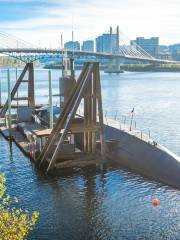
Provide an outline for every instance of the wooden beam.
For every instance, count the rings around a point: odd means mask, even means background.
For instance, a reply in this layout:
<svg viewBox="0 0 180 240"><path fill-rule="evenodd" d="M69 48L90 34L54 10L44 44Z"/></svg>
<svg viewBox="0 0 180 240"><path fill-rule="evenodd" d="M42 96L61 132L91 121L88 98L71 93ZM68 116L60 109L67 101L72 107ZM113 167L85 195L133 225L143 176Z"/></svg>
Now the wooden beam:
<svg viewBox="0 0 180 240"><path fill-rule="evenodd" d="M66 120L63 125L62 123L60 130L64 124L64 131L60 137L60 138L57 145L55 152L54 152L49 164L48 169L47 167L47 172L54 167L55 161L56 163L58 153L60 150L62 146L62 144L68 131L70 127L70 124L78 108L83 95L83 92L88 81L89 77L92 72L93 68L93 65L89 64L90 65L88 69L86 76L85 74L84 76L81 81L82 81L82 84L80 90L76 93L75 91L75 96L77 93L77 95L73 104L71 105L70 110L71 111L67 112L68 115Z"/></svg>
<svg viewBox="0 0 180 240"><path fill-rule="evenodd" d="M101 153L104 158L106 152L105 145L104 127L103 114L102 102L101 91L100 74L99 69L99 63L98 65L96 62L94 71L95 77L96 87L97 91L98 107L99 122L100 126L100 135L101 149Z"/></svg>
<svg viewBox="0 0 180 240"><path fill-rule="evenodd" d="M25 75L28 69L28 64L26 64L21 74L14 87L11 93L11 100L15 98L14 97L19 87L21 82ZM0 117L4 117L7 111L8 107L8 99L2 108L0 113Z"/></svg>
<svg viewBox="0 0 180 240"><path fill-rule="evenodd" d="M49 136L48 140L43 149L37 161L37 163L41 165L48 157L51 151L51 149L53 145L57 139L58 136L60 131L64 126L63 127L65 120L66 120L71 109L73 104L74 104L76 97L81 87L83 78L87 73L88 69L88 64L85 64L83 69L76 84L72 90L64 108L52 131L51 135Z"/></svg>
<svg viewBox="0 0 180 240"><path fill-rule="evenodd" d="M33 115L34 113L35 115L35 101L34 86L34 70L33 63L28 63L29 73L28 82L29 80L28 85L28 96L29 100L28 104L30 108L31 107Z"/></svg>

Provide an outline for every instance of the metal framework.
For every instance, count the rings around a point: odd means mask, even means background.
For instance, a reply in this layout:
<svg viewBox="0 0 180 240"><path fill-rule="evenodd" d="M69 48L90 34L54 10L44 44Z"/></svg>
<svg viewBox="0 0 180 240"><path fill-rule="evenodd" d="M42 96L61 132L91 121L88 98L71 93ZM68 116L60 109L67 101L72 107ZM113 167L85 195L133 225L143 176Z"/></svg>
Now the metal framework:
<svg viewBox="0 0 180 240"><path fill-rule="evenodd" d="M145 62L156 63L179 63L179 61L176 61L159 59L150 55L150 54L134 42L131 42L129 38L120 31L118 26L114 34L111 27L107 32L110 36L110 49L105 52L99 52L79 51L74 49L70 50L66 49L68 58L74 57L77 59L86 59L86 61L96 61L101 59L105 59L109 60L114 59L125 59ZM8 34L0 32L0 53L20 60L26 63L34 62L34 61L42 59L46 57L62 58L64 51L63 47L54 49L48 48L43 48L34 46L30 43L28 43L23 40ZM115 50L112 49L112 35L116 35L116 45ZM96 35L93 41L98 37Z"/></svg>
<svg viewBox="0 0 180 240"><path fill-rule="evenodd" d="M103 125L103 115L101 94L100 79L99 67L99 63L93 63L87 62L84 66L82 71L76 84L70 93L69 98L61 114L50 135L38 159L40 167L44 166L44 163L49 164L46 167L47 171L51 170L54 166L61 153L62 145L71 127L72 122L74 118L81 101L84 97L84 126L83 130L84 136L84 152L87 153L94 154L96 150L96 132L99 132L101 147L101 152L103 156L105 152L104 130ZM98 126L97 125L97 109L99 117ZM53 150L55 146L55 151Z"/></svg>
<svg viewBox="0 0 180 240"><path fill-rule="evenodd" d="M123 46L119 46L119 52L115 53L103 52L92 52L88 51L70 50L66 50L67 54L67 57L70 58L74 57L77 59L82 59L96 61L94 60L105 59L109 60L114 59L126 59L130 60L146 62L155 63L179 63L179 61L168 60L158 59L145 52L144 50L140 52L140 47L138 46L131 46L121 45ZM65 50L63 49L54 49L34 48L0 48L0 54L4 54L11 57L18 59L25 63L33 62L47 57L54 58L62 58L63 55Z"/></svg>
<svg viewBox="0 0 180 240"><path fill-rule="evenodd" d="M11 101L15 100L18 101L26 101L28 102L27 106L31 108L33 114L35 111L35 105L34 88L34 72L33 63L27 63L24 68L18 79L15 84L11 92ZM19 95L19 93L17 99L15 96L18 90L18 89L22 83L24 83L28 84L28 91L27 96L20 97ZM8 99L3 106L0 113L0 117L4 118L8 109ZM25 76L28 71L28 79L24 79Z"/></svg>

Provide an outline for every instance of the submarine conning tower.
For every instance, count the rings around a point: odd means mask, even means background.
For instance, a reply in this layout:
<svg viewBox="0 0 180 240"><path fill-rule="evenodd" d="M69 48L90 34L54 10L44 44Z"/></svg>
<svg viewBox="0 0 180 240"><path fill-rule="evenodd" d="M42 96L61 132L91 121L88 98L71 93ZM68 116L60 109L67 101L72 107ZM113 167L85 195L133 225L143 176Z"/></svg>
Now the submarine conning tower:
<svg viewBox="0 0 180 240"><path fill-rule="evenodd" d="M59 80L60 82L59 87L60 85L60 108L64 108L65 105L68 99L69 95L76 83L75 76L74 59L75 58L69 58L71 59L64 58L62 64L62 76ZM68 75L68 62L70 66L70 75Z"/></svg>

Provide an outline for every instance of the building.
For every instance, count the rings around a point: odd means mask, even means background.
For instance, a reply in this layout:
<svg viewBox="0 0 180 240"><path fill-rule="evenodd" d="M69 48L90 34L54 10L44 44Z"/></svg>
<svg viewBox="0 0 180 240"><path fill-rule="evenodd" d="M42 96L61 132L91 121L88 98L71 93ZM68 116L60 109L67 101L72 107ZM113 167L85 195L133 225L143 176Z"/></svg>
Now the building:
<svg viewBox="0 0 180 240"><path fill-rule="evenodd" d="M96 39L96 52L103 52L103 40L102 36L98 36Z"/></svg>
<svg viewBox="0 0 180 240"><path fill-rule="evenodd" d="M94 52L94 41L92 40L86 40L88 41L83 41L82 50L83 51Z"/></svg>
<svg viewBox="0 0 180 240"><path fill-rule="evenodd" d="M64 48L67 50L80 50L80 43L77 41L69 41L64 44Z"/></svg>
<svg viewBox="0 0 180 240"><path fill-rule="evenodd" d="M104 52L111 53L109 52L115 53L117 48L117 43L116 45L117 39L117 35L115 34L111 34L107 33L97 37L96 40L96 52Z"/></svg>
<svg viewBox="0 0 180 240"><path fill-rule="evenodd" d="M172 58L172 54L170 52L164 53L166 52L162 53L159 53L158 55L158 59L167 60L174 60Z"/></svg>
<svg viewBox="0 0 180 240"><path fill-rule="evenodd" d="M143 37L137 37L136 40L132 40L131 42L131 46L132 45L136 44L139 45L137 46L136 47L138 51L138 47L139 46L139 51L140 49L141 48L151 55L152 56L156 57L158 56L159 48L159 39L158 37L154 37L147 39Z"/></svg>
<svg viewBox="0 0 180 240"><path fill-rule="evenodd" d="M117 26L116 31L116 33L113 33L112 28L111 26L110 29L109 33L105 33L100 36L99 35L96 39L96 52L114 53L118 53L119 49L119 26Z"/></svg>

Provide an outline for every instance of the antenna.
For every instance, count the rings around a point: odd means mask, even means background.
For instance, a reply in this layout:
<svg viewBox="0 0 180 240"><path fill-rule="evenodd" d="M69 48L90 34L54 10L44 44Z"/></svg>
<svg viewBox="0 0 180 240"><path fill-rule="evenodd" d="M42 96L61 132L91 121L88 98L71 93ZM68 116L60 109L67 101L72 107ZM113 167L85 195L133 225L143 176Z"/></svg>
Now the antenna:
<svg viewBox="0 0 180 240"><path fill-rule="evenodd" d="M74 36L73 25L72 28L72 42L74 42Z"/></svg>

